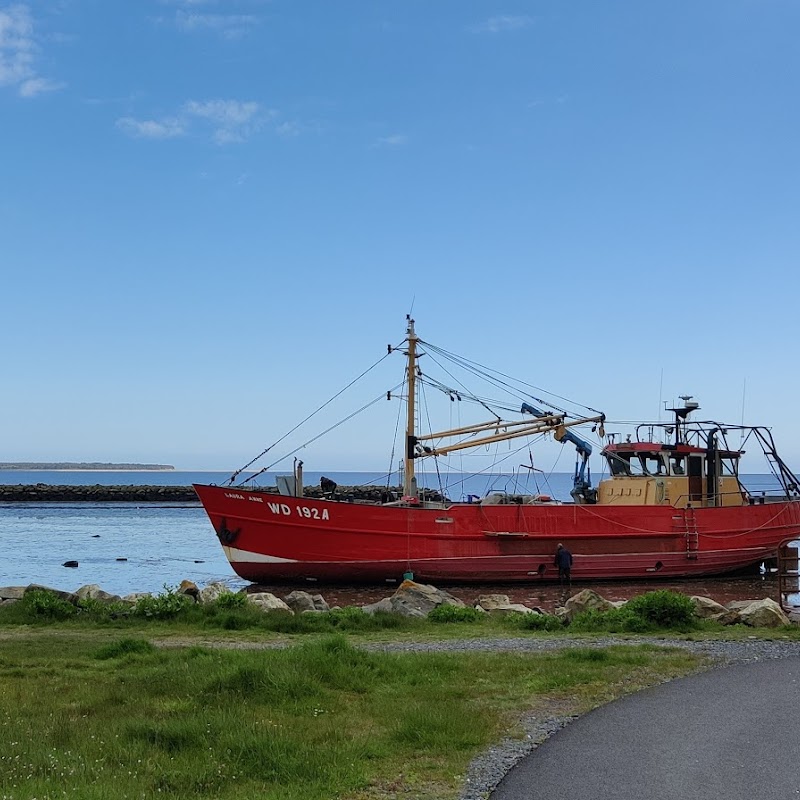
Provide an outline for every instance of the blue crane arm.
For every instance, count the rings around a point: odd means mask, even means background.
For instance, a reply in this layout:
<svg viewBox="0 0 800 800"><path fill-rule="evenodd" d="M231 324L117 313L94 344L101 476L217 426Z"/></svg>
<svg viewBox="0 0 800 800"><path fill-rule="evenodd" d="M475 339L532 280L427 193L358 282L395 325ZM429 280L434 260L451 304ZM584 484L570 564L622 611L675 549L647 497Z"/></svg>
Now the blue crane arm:
<svg viewBox="0 0 800 800"><path fill-rule="evenodd" d="M580 465L576 462L573 495L590 490L590 481L586 479L586 470L589 458L592 453L592 445L577 435L571 430L566 430L556 439L562 443L569 442L575 446L578 454L582 459ZM521 413L527 413L537 417L546 417L552 414L527 403L522 403Z"/></svg>
<svg viewBox="0 0 800 800"><path fill-rule="evenodd" d="M567 430L558 440L562 442L569 442L576 446L578 453L587 457L591 455L592 451L592 447L590 443L578 436L572 430ZM528 413L537 417L543 417L550 416L551 412L544 411L527 403L523 403L521 409L521 413Z"/></svg>

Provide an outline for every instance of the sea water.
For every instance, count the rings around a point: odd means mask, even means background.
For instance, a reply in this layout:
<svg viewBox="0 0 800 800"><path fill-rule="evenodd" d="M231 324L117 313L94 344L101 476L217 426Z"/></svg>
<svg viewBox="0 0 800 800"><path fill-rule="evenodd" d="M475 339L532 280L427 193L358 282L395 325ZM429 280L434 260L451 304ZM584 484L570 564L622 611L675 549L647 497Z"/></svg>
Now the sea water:
<svg viewBox="0 0 800 800"><path fill-rule="evenodd" d="M0 586L39 584L72 591L86 584L98 584L107 591L121 595L141 591L158 592L188 579L200 585L222 580L234 589L247 585L231 570L207 517L199 503L178 506L143 503L14 503L0 503L0 540L3 546L0 562ZM224 483L231 477L228 472L1 471L1 484L108 485L188 485L192 483ZM450 475L421 474L420 485L443 489L451 499L465 499L470 495L483 495L493 490L548 494L558 499L569 499L572 477L562 473L525 480L513 475ZM387 484L378 473L350 473L328 472L326 476L342 485ZM744 481L753 492L774 488L772 476L752 476ZM274 474L260 476L259 485L275 485ZM306 473L306 484L318 483L321 473ZM76 569L62 566L69 561L78 561Z"/></svg>
<svg viewBox="0 0 800 800"><path fill-rule="evenodd" d="M104 590L120 595L139 591L159 592L188 578L200 586L221 580L235 589L247 584L232 571L201 504L170 504L90 502L54 503L13 503L0 503L0 540L3 544L3 555L0 561L0 586L39 584L72 591L86 584L99 584ZM231 472L141 471L0 471L0 483L6 485L190 485L194 483L225 484L231 477ZM572 480L568 475L556 474L548 481L525 481L510 475L421 474L418 485L442 490L453 499L466 499L467 495L482 495L494 490L549 493L567 497ZM324 475L342 486L365 485L389 486L386 476L379 473L329 472ZM259 475L255 485L274 487L277 473ZM323 473L305 473L305 484L318 484ZM78 561L76 569L62 566L69 561Z"/></svg>

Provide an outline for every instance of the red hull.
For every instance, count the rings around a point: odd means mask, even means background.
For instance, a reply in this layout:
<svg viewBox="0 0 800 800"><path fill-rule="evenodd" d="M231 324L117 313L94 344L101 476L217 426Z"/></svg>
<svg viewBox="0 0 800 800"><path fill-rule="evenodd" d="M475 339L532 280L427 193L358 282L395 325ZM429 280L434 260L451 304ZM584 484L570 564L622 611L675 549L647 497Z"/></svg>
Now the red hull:
<svg viewBox="0 0 800 800"><path fill-rule="evenodd" d="M676 509L669 506L531 505L455 504L445 509L394 507L298 498L214 486L194 485L233 569L244 579L256 582L308 579L337 582L397 580L409 571L419 580L435 582L529 582L558 579L552 560L557 544L562 541L574 555L573 578L577 580L662 578L719 574L740 569L775 556L780 542L800 535L800 500L723 508Z"/></svg>

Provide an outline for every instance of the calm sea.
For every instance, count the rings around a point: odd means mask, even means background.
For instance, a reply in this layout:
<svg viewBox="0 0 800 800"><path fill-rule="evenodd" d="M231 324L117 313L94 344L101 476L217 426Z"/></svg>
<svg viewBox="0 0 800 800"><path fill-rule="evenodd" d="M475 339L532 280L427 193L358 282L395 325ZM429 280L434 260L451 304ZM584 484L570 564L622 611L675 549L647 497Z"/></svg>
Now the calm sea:
<svg viewBox="0 0 800 800"><path fill-rule="evenodd" d="M43 503L0 503L0 540L4 544L0 568L0 586L36 583L71 590L93 583L119 595L137 591L159 592L166 586L176 587L184 578L201 585L221 579L235 589L246 584L232 572L206 516L199 504L179 507L144 504L86 502L67 504ZM229 472L0 471L1 484L106 485L188 485L192 483L224 483L230 476ZM460 499L469 494L483 495L492 490L547 493L558 499L568 499L572 475L561 473L521 481L510 475L470 476L452 473L420 476L420 485L444 489L451 499ZM330 472L325 475L341 485L387 484L379 473ZM771 489L771 476L751 476L745 481L752 491ZM260 486L275 485L275 473L259 477ZM321 473L305 473L306 485L318 483ZM65 561L79 561L77 569L62 566ZM365 602L376 593L361 594ZM388 594L384 586L377 596ZM519 594L504 589L505 594Z"/></svg>

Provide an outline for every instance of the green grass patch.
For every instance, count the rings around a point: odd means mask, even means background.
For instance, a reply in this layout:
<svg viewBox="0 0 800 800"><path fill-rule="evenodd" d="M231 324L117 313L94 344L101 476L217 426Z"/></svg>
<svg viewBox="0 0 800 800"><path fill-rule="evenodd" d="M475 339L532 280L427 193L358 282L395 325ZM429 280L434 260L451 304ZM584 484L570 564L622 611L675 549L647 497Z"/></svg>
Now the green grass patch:
<svg viewBox="0 0 800 800"><path fill-rule="evenodd" d="M357 649L342 635L310 637L297 646L269 650L156 648L138 637L59 637L42 630L0 642L0 723L5 743L0 758L0 795L18 800L64 797L99 798L206 797L233 800L264 796L272 800L385 799L390 791L423 800L456 798L469 760L479 751L514 731L521 715L535 708L568 707L571 714L626 691L691 670L699 662L688 653L647 647L577 648L544 654L494 653L390 653Z"/></svg>

